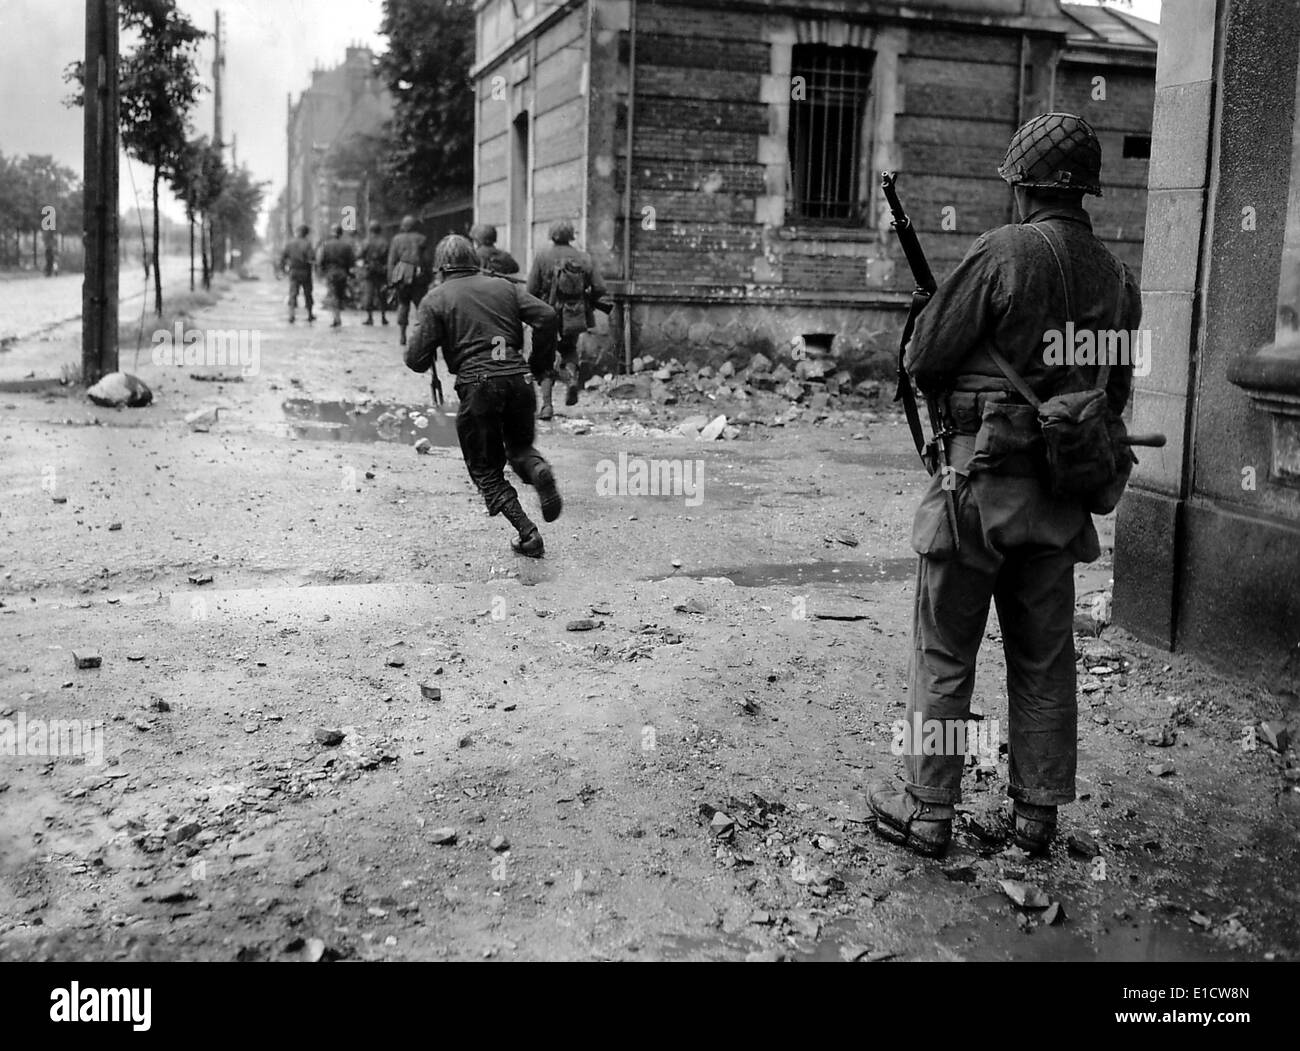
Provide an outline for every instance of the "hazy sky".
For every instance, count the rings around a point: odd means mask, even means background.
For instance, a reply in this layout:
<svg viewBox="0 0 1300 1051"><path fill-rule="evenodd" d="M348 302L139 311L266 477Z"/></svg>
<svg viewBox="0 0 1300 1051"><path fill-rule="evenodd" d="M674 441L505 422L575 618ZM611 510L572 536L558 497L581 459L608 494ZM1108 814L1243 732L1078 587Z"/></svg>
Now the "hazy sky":
<svg viewBox="0 0 1300 1051"><path fill-rule="evenodd" d="M381 18L382 0L180 0L180 7L202 28L211 32L214 12L221 8L227 57L223 87L223 120L226 137L236 136L239 159L250 166L257 178L271 180L271 202L284 184L286 97L291 91L296 98L309 84L312 67L341 63L347 45L360 41L382 51L387 44L376 32ZM69 89L62 79L64 67L84 54L84 0L0 0L0 150L7 154L49 154L80 173L82 162L82 111L62 106ZM142 202L147 203L151 174L147 167L122 159L121 198L123 209L133 204L132 174ZM202 97L194 118L197 132L212 134L212 98L209 92ZM1161 0L1135 0L1133 13L1158 21ZM199 60L204 83L211 83L212 41L203 42ZM164 210L181 219L182 209L168 198Z"/></svg>
<svg viewBox="0 0 1300 1051"><path fill-rule="evenodd" d="M221 9L227 59L223 79L223 122L226 139L236 136L239 160L251 168L258 179L271 179L270 200L284 184L286 97L290 91L297 97L309 84L313 66L341 63L349 43L360 42L382 51L385 40L377 34L383 6L379 0L182 0L179 5L202 29L212 32L214 11ZM0 152L49 154L80 173L82 165L82 112L62 105L70 90L61 77L66 64L84 56L84 0L0 0ZM121 198L123 209L133 204L132 172L143 203L148 201L151 170L124 157L121 166ZM195 112L196 132L212 135L212 95L205 92ZM199 67L205 84L211 85L212 39L202 42ZM173 202L163 209L180 219L184 211Z"/></svg>

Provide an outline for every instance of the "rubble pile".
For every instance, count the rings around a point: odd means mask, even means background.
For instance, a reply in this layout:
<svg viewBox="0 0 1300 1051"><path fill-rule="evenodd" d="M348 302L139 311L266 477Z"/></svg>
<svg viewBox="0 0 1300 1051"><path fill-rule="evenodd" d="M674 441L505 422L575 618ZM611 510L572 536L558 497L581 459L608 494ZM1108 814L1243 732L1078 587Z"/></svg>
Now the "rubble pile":
<svg viewBox="0 0 1300 1051"><path fill-rule="evenodd" d="M718 367L681 362L675 358L663 363L647 356L633 359L631 375L594 375L585 385L589 393L602 394L613 401L639 403L619 411L619 415L676 416L672 412L659 413L661 407L701 407L706 410L663 425L629 423L626 433L638 436L676 435L705 441L732 440L743 436L745 427L780 427L796 421L834 425L877 422L881 417L882 384L877 380L857 381L832 358L809 353L790 364L776 363L762 353L755 354L742 369L729 360ZM710 409L710 404L732 410L725 414Z"/></svg>

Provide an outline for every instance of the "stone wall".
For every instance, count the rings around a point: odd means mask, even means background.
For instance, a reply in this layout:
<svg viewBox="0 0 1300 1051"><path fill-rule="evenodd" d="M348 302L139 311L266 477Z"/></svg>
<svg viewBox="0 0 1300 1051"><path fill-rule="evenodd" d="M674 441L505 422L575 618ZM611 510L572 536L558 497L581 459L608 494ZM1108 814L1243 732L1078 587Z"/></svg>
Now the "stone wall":
<svg viewBox="0 0 1300 1051"><path fill-rule="evenodd" d="M1269 476L1271 437L1267 415L1253 409L1247 392L1228 382L1233 367L1273 341L1291 169L1300 29L1292 14L1268 0L1173 0L1165 5L1158 65L1143 287L1144 325L1153 331L1152 371L1135 380L1132 429L1166 433L1169 445L1161 450L1137 450L1141 461L1119 510L1115 562L1116 621L1146 640L1218 659L1240 674L1274 674L1295 654L1300 638L1300 492Z"/></svg>

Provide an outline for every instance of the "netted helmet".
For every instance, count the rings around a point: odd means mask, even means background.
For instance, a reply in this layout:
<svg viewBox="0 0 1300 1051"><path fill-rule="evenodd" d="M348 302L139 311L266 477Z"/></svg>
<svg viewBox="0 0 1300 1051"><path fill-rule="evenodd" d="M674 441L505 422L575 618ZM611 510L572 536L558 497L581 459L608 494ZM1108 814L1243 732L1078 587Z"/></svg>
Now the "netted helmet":
<svg viewBox="0 0 1300 1051"><path fill-rule="evenodd" d="M1101 146L1093 128L1081 117L1066 113L1047 113L1034 118L1020 127L1014 135L998 173L1008 184L1031 188L1075 190L1100 197Z"/></svg>
<svg viewBox="0 0 1300 1051"><path fill-rule="evenodd" d="M464 236L453 234L444 237L436 246L434 257L434 269L443 272L454 270L479 270L479 260L473 244Z"/></svg>
<svg viewBox="0 0 1300 1051"><path fill-rule="evenodd" d="M470 229L470 238L479 244L491 246L497 243L498 232L495 226L490 224L477 224Z"/></svg>

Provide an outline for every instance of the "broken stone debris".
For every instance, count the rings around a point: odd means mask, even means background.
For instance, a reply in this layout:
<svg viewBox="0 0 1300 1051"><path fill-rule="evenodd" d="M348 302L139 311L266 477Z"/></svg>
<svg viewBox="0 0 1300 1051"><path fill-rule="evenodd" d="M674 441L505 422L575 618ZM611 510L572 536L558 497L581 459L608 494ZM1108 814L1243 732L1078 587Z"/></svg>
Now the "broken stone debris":
<svg viewBox="0 0 1300 1051"><path fill-rule="evenodd" d="M152 392L145 383L133 375L118 371L107 374L86 391L87 396L94 404L105 407L144 407L152 402Z"/></svg>
<svg viewBox="0 0 1300 1051"><path fill-rule="evenodd" d="M1017 905L1023 908L1046 909L1051 903L1047 895L1037 886L1016 880L1004 879L999 881L1000 886L1005 894Z"/></svg>
<svg viewBox="0 0 1300 1051"><path fill-rule="evenodd" d="M185 421L191 430L200 433L206 433L210 428L218 423L219 413L219 407L196 410L186 415Z"/></svg>
<svg viewBox="0 0 1300 1051"><path fill-rule="evenodd" d="M96 650L80 650L73 652L74 665L79 670L99 668L102 664L102 657Z"/></svg>
<svg viewBox="0 0 1300 1051"><path fill-rule="evenodd" d="M1289 729L1283 724L1277 721L1265 721L1260 724L1260 734L1268 745L1279 753L1285 752L1289 745Z"/></svg>

